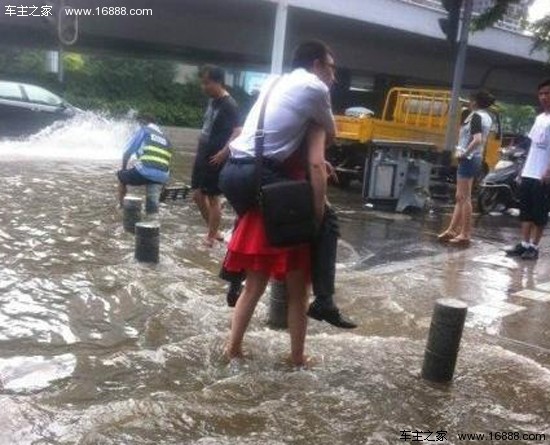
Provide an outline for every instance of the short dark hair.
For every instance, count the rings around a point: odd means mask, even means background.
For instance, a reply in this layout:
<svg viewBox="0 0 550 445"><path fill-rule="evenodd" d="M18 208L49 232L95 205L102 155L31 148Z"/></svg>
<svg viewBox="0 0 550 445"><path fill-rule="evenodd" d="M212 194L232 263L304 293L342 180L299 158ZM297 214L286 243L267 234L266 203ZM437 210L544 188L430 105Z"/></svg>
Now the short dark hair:
<svg viewBox="0 0 550 445"><path fill-rule="evenodd" d="M137 120L140 124L145 125L151 124L156 124L156 118L152 115L148 113L139 113L137 117Z"/></svg>
<svg viewBox="0 0 550 445"><path fill-rule="evenodd" d="M481 90L475 93L474 93L470 96L476 103L478 107L483 109L488 108L494 104L495 102L495 98L492 94L485 90Z"/></svg>
<svg viewBox="0 0 550 445"><path fill-rule="evenodd" d="M548 78L544 80L538 85L537 91L538 91L545 87L550 86L550 78Z"/></svg>
<svg viewBox="0 0 550 445"><path fill-rule="evenodd" d="M295 48L292 59L292 69L303 68L308 70L312 68L315 60L326 61L328 55L334 56L331 50L324 42L318 40L310 40L302 43Z"/></svg>
<svg viewBox="0 0 550 445"><path fill-rule="evenodd" d="M211 80L223 86L225 83L225 71L221 67L214 65L205 65L201 67L199 73L200 77L206 77Z"/></svg>

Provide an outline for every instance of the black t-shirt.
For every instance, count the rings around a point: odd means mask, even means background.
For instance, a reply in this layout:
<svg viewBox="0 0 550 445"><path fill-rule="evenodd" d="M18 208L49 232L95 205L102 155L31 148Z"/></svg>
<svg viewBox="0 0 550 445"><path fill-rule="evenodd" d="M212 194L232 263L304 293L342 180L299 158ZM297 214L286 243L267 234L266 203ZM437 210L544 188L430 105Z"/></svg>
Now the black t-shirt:
<svg viewBox="0 0 550 445"><path fill-rule="evenodd" d="M472 136L483 132L482 125L482 121L481 116L480 116L476 113L474 113L470 121L470 133Z"/></svg>
<svg viewBox="0 0 550 445"><path fill-rule="evenodd" d="M211 99L205 112L203 124L199 141L198 156L207 158L213 155L223 148L227 143L234 129L242 124L237 103L230 95L216 99Z"/></svg>

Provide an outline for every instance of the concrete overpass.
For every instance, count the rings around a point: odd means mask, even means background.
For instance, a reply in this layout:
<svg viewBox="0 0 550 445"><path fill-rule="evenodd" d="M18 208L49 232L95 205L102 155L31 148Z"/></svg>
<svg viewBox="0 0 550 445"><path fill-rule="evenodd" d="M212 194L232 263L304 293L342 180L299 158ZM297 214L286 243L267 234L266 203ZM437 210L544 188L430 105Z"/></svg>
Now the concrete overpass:
<svg viewBox="0 0 550 445"><path fill-rule="evenodd" d="M449 48L438 26L438 19L444 17L444 13L436 8L421 7L403 0L243 0L89 0L67 0L74 8L99 8L110 6L152 9L152 16L81 16L79 23L79 37L74 49L81 51L115 51L175 58L189 62L213 62L236 68L268 70L272 61L272 52L275 46L274 65L276 69L289 58L291 48L305 38L320 38L330 44L335 51L338 64L352 74L352 84L373 82L378 90L393 84L415 84L450 85L452 62ZM488 87L502 98L533 100L535 86L542 77L549 76L548 55L542 51L532 52L532 40L527 36L501 29L492 28L472 35L464 85L469 88ZM55 47L56 38L51 25L37 17L8 16L0 10L0 43L9 44ZM41 0L17 0L16 5L37 5Z"/></svg>

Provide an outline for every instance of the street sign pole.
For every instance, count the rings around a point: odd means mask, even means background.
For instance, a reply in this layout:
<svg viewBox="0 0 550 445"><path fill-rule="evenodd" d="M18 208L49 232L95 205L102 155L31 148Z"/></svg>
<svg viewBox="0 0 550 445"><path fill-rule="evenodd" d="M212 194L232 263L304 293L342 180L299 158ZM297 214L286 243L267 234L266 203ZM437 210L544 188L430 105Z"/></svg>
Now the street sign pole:
<svg viewBox="0 0 550 445"><path fill-rule="evenodd" d="M277 7L273 41L271 65L271 74L282 74L283 69L285 44L287 26L288 4L288 0L278 0Z"/></svg>
<svg viewBox="0 0 550 445"><path fill-rule="evenodd" d="M455 123L457 118L459 103L459 96L462 84L466 59L466 55L468 43L468 38L472 14L473 4L473 0L464 0L464 7L459 41L454 71L451 99L449 114L449 119L447 127L445 142L445 150L452 151L455 146L457 138Z"/></svg>

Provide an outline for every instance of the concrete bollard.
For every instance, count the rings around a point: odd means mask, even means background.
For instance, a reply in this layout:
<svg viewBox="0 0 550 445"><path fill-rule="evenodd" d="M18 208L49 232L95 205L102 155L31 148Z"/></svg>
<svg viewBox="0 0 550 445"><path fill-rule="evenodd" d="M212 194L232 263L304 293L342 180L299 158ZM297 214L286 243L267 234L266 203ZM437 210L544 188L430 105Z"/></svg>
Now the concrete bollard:
<svg viewBox="0 0 550 445"><path fill-rule="evenodd" d="M162 191L163 185L156 183L151 183L146 185L146 193L145 210L147 214L151 214L158 213L159 209L160 197Z"/></svg>
<svg viewBox="0 0 550 445"><path fill-rule="evenodd" d="M455 299L441 299L436 302L433 313L424 360L422 372L422 377L428 380L436 382L451 382L454 372L464 325L467 313L467 305L462 301Z"/></svg>
<svg viewBox="0 0 550 445"><path fill-rule="evenodd" d="M285 283L280 281L271 281L271 287L269 309L268 325L272 328L277 329L287 329L287 291Z"/></svg>
<svg viewBox="0 0 550 445"><path fill-rule="evenodd" d="M140 222L135 224L135 259L140 262L157 263L159 262L159 251L160 227L158 222Z"/></svg>
<svg viewBox="0 0 550 445"><path fill-rule="evenodd" d="M130 196L124 198L123 205L123 226L125 231L134 233L135 224L141 220L142 198Z"/></svg>

